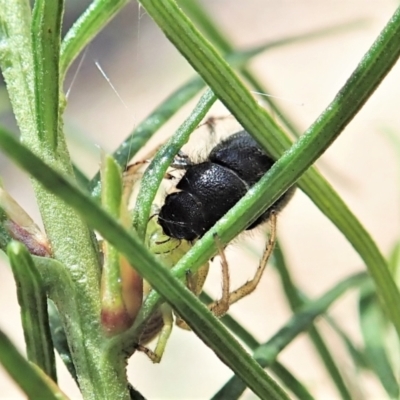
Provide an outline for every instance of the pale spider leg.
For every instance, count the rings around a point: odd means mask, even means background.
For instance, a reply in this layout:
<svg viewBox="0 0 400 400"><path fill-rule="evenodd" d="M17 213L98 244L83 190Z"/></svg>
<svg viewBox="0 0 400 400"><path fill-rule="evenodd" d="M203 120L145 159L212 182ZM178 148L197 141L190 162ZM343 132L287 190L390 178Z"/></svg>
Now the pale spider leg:
<svg viewBox="0 0 400 400"><path fill-rule="evenodd" d="M218 249L219 254L221 259L222 283L222 295L220 299L207 306L213 314L218 318L224 315L228 311L230 303L230 283L229 266L225 254L224 249L217 235L214 235L214 239Z"/></svg>
<svg viewBox="0 0 400 400"><path fill-rule="evenodd" d="M143 172L139 171L141 167L145 164L149 164L154 156L160 148L162 146L157 146L156 148L147 153L144 159L138 161L128 165L123 173L123 200L129 203L129 199L133 191L133 188L136 182L143 176ZM165 175L165 179L171 179L174 177L167 172Z"/></svg>
<svg viewBox="0 0 400 400"><path fill-rule="evenodd" d="M229 299L229 306L235 303L244 297L245 297L254 291L259 283L267 265L269 259L272 253L275 246L276 240L276 236L277 216L276 212L272 211L270 217L270 236L255 275L253 279L247 282L239 288L235 290L230 294Z"/></svg>
<svg viewBox="0 0 400 400"><path fill-rule="evenodd" d="M230 285L229 266L225 254L223 247L221 244L217 235L214 235L214 239L221 258L222 284L222 294L220 299L212 303L207 306L210 311L218 318L222 317L228 311L230 303L229 304L230 296ZM187 279L187 286L197 297L201 293L204 282L207 275L206 273L201 286L197 285L195 288L192 281L188 281L188 276ZM176 323L181 329L190 330L190 328L184 320L177 315ZM208 274L208 267L207 272Z"/></svg>
<svg viewBox="0 0 400 400"><path fill-rule="evenodd" d="M189 269L186 275L186 286L195 296L199 296L203 289L203 287L209 271L209 263L206 263L193 275ZM180 328L186 330L191 330L187 324L179 315L175 314L176 318L175 324Z"/></svg>
<svg viewBox="0 0 400 400"><path fill-rule="evenodd" d="M191 273L191 271L188 271L187 280L187 285L190 290L198 297L201 293L206 279L209 271L209 264L208 262L202 266L195 274ZM189 284L188 280L192 281Z"/></svg>
<svg viewBox="0 0 400 400"><path fill-rule="evenodd" d="M228 263L225 256L224 250L216 236L215 239L221 258L222 278L222 294L221 299L211 303L206 307L218 318L220 318L226 314L230 306L253 292L258 285L265 270L266 266L275 246L276 240L276 235L277 215L275 211L272 211L269 220L271 228L270 236L264 251L263 255L253 279L247 282L237 289L230 293L229 292L229 287L230 283ZM190 330L190 328L185 321L178 317L176 323L181 329Z"/></svg>
<svg viewBox="0 0 400 400"><path fill-rule="evenodd" d="M230 113L229 115L219 116L218 117L212 116L208 117L206 121L199 125L199 127L206 126L208 126L211 132L215 134L215 130L217 122L220 121L221 121L229 118L233 116Z"/></svg>
<svg viewBox="0 0 400 400"><path fill-rule="evenodd" d="M157 343L154 351L141 344L135 345L136 349L142 352L148 356L153 363L160 363L166 347L166 345L171 334L173 327L173 319L172 308L167 304L162 304L160 307L162 316L163 324L162 328L158 334Z"/></svg>
<svg viewBox="0 0 400 400"><path fill-rule="evenodd" d="M132 194L134 185L140 178L144 174L138 171L144 164L148 164L151 160L146 159L138 161L128 166L123 173L123 201L128 205L130 197Z"/></svg>

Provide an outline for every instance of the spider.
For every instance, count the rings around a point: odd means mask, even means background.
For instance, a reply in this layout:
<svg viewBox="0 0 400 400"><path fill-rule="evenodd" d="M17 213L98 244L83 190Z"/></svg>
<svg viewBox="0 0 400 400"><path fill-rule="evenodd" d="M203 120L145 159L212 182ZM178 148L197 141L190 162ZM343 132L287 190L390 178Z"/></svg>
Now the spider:
<svg viewBox="0 0 400 400"><path fill-rule="evenodd" d="M247 192L273 165L274 161L246 131L242 130L221 141L211 149L207 157L200 162L196 162L181 152L171 166L176 169L182 169L184 173L175 186L174 191L166 196L159 210L153 209L154 213L148 224L146 239L146 246L168 268L172 268L183 255L190 249L194 242L200 238L244 196ZM277 213L288 203L294 192L294 186L284 194L246 229L250 230L269 221L271 229L269 239L254 277L235 290L231 291L229 269L224 250L217 236L213 236L221 259L222 277L222 294L220 299L208 305L209 310L218 318L226 314L230 306L253 292L259 283L275 244ZM169 305L164 304L151 316L135 348L146 353L153 362L160 362L173 325L173 311ZM209 269L208 262L193 274L188 271L185 284L196 296L200 295ZM124 176L126 197L130 194L140 167L149 161L140 161L128 167ZM158 334L159 338L154 352L144 346ZM191 328L177 315L176 324L185 330ZM144 297L148 295L151 288L146 282L144 288Z"/></svg>

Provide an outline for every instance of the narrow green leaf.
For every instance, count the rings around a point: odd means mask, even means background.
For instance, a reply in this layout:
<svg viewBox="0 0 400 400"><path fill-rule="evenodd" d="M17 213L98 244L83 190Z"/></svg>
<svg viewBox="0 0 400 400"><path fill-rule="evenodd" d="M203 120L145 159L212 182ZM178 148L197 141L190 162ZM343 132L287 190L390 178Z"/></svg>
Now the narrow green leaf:
<svg viewBox="0 0 400 400"><path fill-rule="evenodd" d="M36 119L39 137L44 145L48 145L53 151L57 148L59 125L59 98L60 90L59 67L59 60L61 36L61 26L64 7L64 0L36 0L33 12L32 23L32 41L34 61L34 86Z"/></svg>
<svg viewBox="0 0 400 400"><path fill-rule="evenodd" d="M92 3L78 19L67 33L63 41L61 49L60 70L61 81L63 81L66 73L71 64L83 49L118 12L127 4L129 0L94 0Z"/></svg>
<svg viewBox="0 0 400 400"><path fill-rule="evenodd" d="M391 272L398 287L400 287L400 241L398 242L397 242L393 248L389 258L389 267Z"/></svg>
<svg viewBox="0 0 400 400"><path fill-rule="evenodd" d="M271 366L271 370L282 382L288 389L300 399L314 399L308 391L296 377L279 362L275 361ZM248 332L233 318L228 313L220 319L221 322L252 350L254 350L260 346L260 343ZM213 299L204 292L201 292L200 299L206 304L212 303Z"/></svg>
<svg viewBox="0 0 400 400"><path fill-rule="evenodd" d="M40 367L53 381L57 381L54 353L52 341L49 326L49 322L47 310L47 301L46 292L39 273L35 266L31 256L25 247L21 243L13 241L8 246L7 251L16 283L18 300L21 310L21 317L27 351L28 359Z"/></svg>
<svg viewBox="0 0 400 400"><path fill-rule="evenodd" d="M332 102L315 122L290 150L274 166L267 175L281 174L279 193L274 196L275 189L272 180L268 181L270 190L264 201L245 212L255 213L268 207L306 171L298 183L300 187L343 233L364 260L375 283L380 298L400 337L400 314L397 309L400 302L400 294L389 272L384 258L370 236L333 189L310 165L324 152L361 108L396 62L400 54L400 7L394 14L352 75ZM246 130L250 132L270 154L276 158L289 147L290 141L273 120L257 103L228 65L210 44L203 38L173 1L140 0L140 2L171 41L203 78ZM179 264L186 262L186 257ZM300 147L302 151L296 152ZM271 202L270 197L275 197Z"/></svg>
<svg viewBox="0 0 400 400"><path fill-rule="evenodd" d="M228 314L226 314L219 320L231 331L244 343L251 349L253 350L261 344L246 330L234 319ZM208 294L203 291L200 296L201 301L206 304L210 304L213 300Z"/></svg>
<svg viewBox="0 0 400 400"><path fill-rule="evenodd" d="M102 179L103 183L102 188L102 204L106 211L110 213L114 218L119 219L121 216L122 183L122 175L121 171L116 163L112 157L108 155L104 155L102 161Z"/></svg>
<svg viewBox="0 0 400 400"><path fill-rule="evenodd" d="M43 400L68 400L66 396L62 393L56 385L52 382L42 373L25 359L18 351L6 335L0 329L0 362L8 373L22 390L27 395L29 399L34 400L38 399Z"/></svg>
<svg viewBox="0 0 400 400"><path fill-rule="evenodd" d="M73 165L73 169L75 177L77 182L80 187L86 190L90 189L89 188L90 181L83 171L79 169L76 165Z"/></svg>
<svg viewBox="0 0 400 400"><path fill-rule="evenodd" d="M308 329L315 319L320 315L326 312L333 302L343 295L344 292L354 287L358 287L368 280L368 275L364 273L353 275L340 282L318 299L310 302L299 309L299 311L275 334L264 344L257 348L254 353L254 358L263 368L267 368L273 363L280 352L300 333ZM225 385L212 399L214 400L221 399L236 399L242 394L246 387L242 381L235 375Z"/></svg>
<svg viewBox="0 0 400 400"><path fill-rule="evenodd" d="M68 345L67 338L65 332L63 328L61 319L57 309L53 301L48 300L48 311L50 327L51 335L54 346L65 365L67 369L77 384L79 385L74 364L73 363L72 356Z"/></svg>
<svg viewBox="0 0 400 400"><path fill-rule="evenodd" d="M190 135L203 119L216 100L214 93L208 89L201 98L193 111L190 115L183 123L169 141L159 150L149 166L144 173L140 190L135 205L133 216L133 225L139 237L143 239L145 237L146 229L149 220L151 207L161 182L169 166L172 162L174 158L182 147L189 139Z"/></svg>
<svg viewBox="0 0 400 400"><path fill-rule="evenodd" d="M313 325L309 328L308 333L310 338L328 373L342 398L348 400L352 397L346 385L339 368L336 363L330 350L318 329ZM291 276L285 260L284 255L279 244L274 248L274 257L275 265L280 276L285 295L290 305L292 311L295 312L307 302L301 298L300 293L296 287Z"/></svg>
<svg viewBox="0 0 400 400"><path fill-rule="evenodd" d="M120 254L116 248L106 241L104 241L102 248L104 259L102 268L101 285L101 321L103 329L107 335L112 336L125 330L132 325L133 316L129 315L123 295L123 288L124 282L122 276L122 262ZM122 172L112 156L105 154L102 158L101 172L102 182L102 205L105 211L118 221L124 224L124 215L128 221L128 212L122 203ZM142 300L143 294L139 293L140 300L139 307ZM132 268L128 266L129 272L133 272Z"/></svg>
<svg viewBox="0 0 400 400"><path fill-rule="evenodd" d="M31 173L45 188L58 196L81 213L82 217L108 241L118 249L137 270L165 300L173 306L176 310L190 325L193 330L218 356L226 364L261 398L280 399L287 399L285 392L259 366L209 311L180 281L175 279L145 248L137 238L131 234L108 214L104 212L96 202L91 199L70 180L53 170L6 132L0 129L0 147L22 167ZM115 354L115 347L124 345L121 334L116 343L110 340L110 351Z"/></svg>
<svg viewBox="0 0 400 400"><path fill-rule="evenodd" d="M360 20L342 24L338 24L334 26L286 37L237 53L218 25L206 11L201 3L197 0L178 0L178 4L181 6L191 19L203 32L206 36L224 55L231 54L229 61L230 65L236 65L240 66L239 70L241 74L250 84L256 92L265 94L272 93L265 86L265 84L261 84L248 67L242 64L250 58L253 58L261 52L267 50L309 40L318 39L324 36L335 34L352 29L360 27L364 21ZM269 105L271 110L295 137L299 137L301 132L296 128L294 123L279 107L272 97L267 96L262 99Z"/></svg>
<svg viewBox="0 0 400 400"><path fill-rule="evenodd" d="M364 352L361 350L359 348L349 336L338 324L335 319L332 318L328 315L324 316L324 317L332 328L343 342L346 348L356 367L371 370L371 367Z"/></svg>
<svg viewBox="0 0 400 400"><path fill-rule="evenodd" d="M310 327L309 332L308 332L311 340L320 358L336 388L342 399L347 400L351 400L353 397L349 389L346 384L345 380L342 375L346 372L345 371L341 371L333 355L326 342L318 330L314 327Z"/></svg>
<svg viewBox="0 0 400 400"><path fill-rule="evenodd" d="M281 364L276 362L271 365L271 370L299 400L313 400L314 398L309 392L305 386L296 378L293 375L288 369Z"/></svg>
<svg viewBox="0 0 400 400"><path fill-rule="evenodd" d="M388 395L393 399L398 399L400 395L399 388L399 383L397 380L386 351L387 333L387 321L379 305L374 288L370 284L364 286L359 299L359 314L362 333L365 345L365 350L371 366L374 371L381 382Z"/></svg>
<svg viewBox="0 0 400 400"><path fill-rule="evenodd" d="M196 0L176 0L179 5L191 19L202 31L214 45L224 53L231 53L234 49L226 38L216 24L208 14L204 8L201 3Z"/></svg>

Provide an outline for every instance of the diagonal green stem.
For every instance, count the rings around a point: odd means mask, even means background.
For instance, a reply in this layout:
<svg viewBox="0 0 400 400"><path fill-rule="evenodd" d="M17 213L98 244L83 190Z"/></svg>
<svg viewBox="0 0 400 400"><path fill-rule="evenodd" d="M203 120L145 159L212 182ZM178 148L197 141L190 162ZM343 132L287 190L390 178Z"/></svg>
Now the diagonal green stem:
<svg viewBox="0 0 400 400"><path fill-rule="evenodd" d="M81 16L74 24L68 32L63 41L61 49L60 62L60 74L63 80L68 69L75 59L84 48L96 35L128 2L128 0L94 0Z"/></svg>
<svg viewBox="0 0 400 400"><path fill-rule="evenodd" d="M134 227L139 237L144 239L150 215L150 210L158 189L166 171L176 155L189 138L191 133L199 124L216 100L214 93L208 89L201 98L193 111L190 115L183 123L172 138L159 150L144 174L140 191L138 195L133 214Z"/></svg>
<svg viewBox="0 0 400 400"><path fill-rule="evenodd" d="M364 273L360 273L351 276L340 282L318 299L310 302L299 309L297 313L275 334L265 343L258 347L254 353L254 357L265 369L274 363L278 355L296 336L310 327L316 317L326 312L333 302L343 295L347 290L361 285L370 278ZM235 399L238 398L246 388L242 381L236 376L228 381L225 385L211 400Z"/></svg>

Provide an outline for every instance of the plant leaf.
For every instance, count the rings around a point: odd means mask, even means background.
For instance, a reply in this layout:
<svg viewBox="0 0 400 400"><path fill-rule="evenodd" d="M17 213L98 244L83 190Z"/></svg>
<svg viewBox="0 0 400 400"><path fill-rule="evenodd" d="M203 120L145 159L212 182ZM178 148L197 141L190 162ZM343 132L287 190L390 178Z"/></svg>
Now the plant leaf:
<svg viewBox="0 0 400 400"><path fill-rule="evenodd" d="M341 296L348 289L359 286L368 280L368 275L364 273L360 273L351 276L340 282L318 299L310 302L299 309L297 313L275 334L264 344L257 348L254 353L254 357L264 369L272 365L278 355L296 336L310 327L316 317L326 312L333 302ZM211 400L228 399L237 399L242 394L246 387L242 381L235 375L225 385Z"/></svg>
<svg viewBox="0 0 400 400"><path fill-rule="evenodd" d="M64 0L36 0L34 7L32 21L32 40L34 64L35 71L34 79L35 110L38 133L43 145L48 145L54 152L57 146L59 126L59 115L60 111L59 106L60 83L59 74L59 59L61 36L61 27L64 4Z"/></svg>
<svg viewBox="0 0 400 400"><path fill-rule="evenodd" d="M191 133L199 124L216 100L214 93L208 89L201 98L193 111L167 143L159 150L149 166L144 173L133 213L133 225L139 237L143 240L145 236L147 225L149 220L151 207L161 182L169 166L172 162L174 158L181 148L189 139Z"/></svg>
<svg viewBox="0 0 400 400"><path fill-rule="evenodd" d="M311 325L308 331L308 334L326 369L337 389L343 399L351 399L351 396L340 371L327 345L320 332L315 325ZM279 273L283 289L292 311L295 312L301 307L305 305L306 301L301 296L293 281L286 263L280 244L278 243L274 250L274 263Z"/></svg>
<svg viewBox="0 0 400 400"><path fill-rule="evenodd" d="M9 258L17 288L18 301L21 309L21 317L27 351L27 355L29 360L37 365L55 382L57 381L54 352L52 340L49 327L49 322L47 310L47 300L45 288L31 256L23 244L13 241L8 245L7 252Z"/></svg>
<svg viewBox="0 0 400 400"><path fill-rule="evenodd" d="M365 351L371 366L376 375L379 379L390 398L395 399L399 398L399 383L396 379L396 377L387 355L386 349L387 333L387 322L379 305L374 288L370 284L364 286L361 292L359 302L359 315L362 333L365 345Z"/></svg>
<svg viewBox="0 0 400 400"><path fill-rule="evenodd" d="M61 46L60 69L60 75L63 81L66 73L71 64L83 49L118 12L127 4L129 0L94 0L92 3L78 19L71 28L66 35Z"/></svg>
<svg viewBox="0 0 400 400"><path fill-rule="evenodd" d="M18 351L6 335L0 329L0 362L8 373L28 397L29 399L54 400L68 400L68 399L53 382L42 373L40 369L36 368L25 359Z"/></svg>

